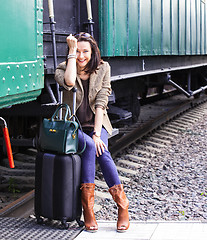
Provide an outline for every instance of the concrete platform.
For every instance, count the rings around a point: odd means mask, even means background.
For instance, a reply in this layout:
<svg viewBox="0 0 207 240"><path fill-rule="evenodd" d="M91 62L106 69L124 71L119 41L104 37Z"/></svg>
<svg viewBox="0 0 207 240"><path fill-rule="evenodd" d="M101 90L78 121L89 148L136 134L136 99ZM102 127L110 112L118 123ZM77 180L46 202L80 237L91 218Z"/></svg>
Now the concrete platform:
<svg viewBox="0 0 207 240"><path fill-rule="evenodd" d="M124 233L120 233L116 232L116 221L97 221L99 226L98 232L94 233L89 233L84 230L74 239L79 240L85 240L89 239L104 240L106 239L111 240L116 239L135 240L207 240L207 221L206 223L190 221L168 222L150 222L131 221L130 227L128 231Z"/></svg>
<svg viewBox="0 0 207 240"><path fill-rule="evenodd" d="M60 221L49 221L45 220L43 225L37 224L35 219L31 218L5 218L0 218L0 240L54 240L73 240L71 239L80 240L94 240L92 239L101 240L125 240L187 240L207 240L207 222L205 223L192 221L160 222L151 222L131 221L130 227L128 231L124 233L118 233L116 230L116 221L98 221L99 229L97 233L91 233L87 232L77 225L76 221L69 223L69 229L60 229Z"/></svg>

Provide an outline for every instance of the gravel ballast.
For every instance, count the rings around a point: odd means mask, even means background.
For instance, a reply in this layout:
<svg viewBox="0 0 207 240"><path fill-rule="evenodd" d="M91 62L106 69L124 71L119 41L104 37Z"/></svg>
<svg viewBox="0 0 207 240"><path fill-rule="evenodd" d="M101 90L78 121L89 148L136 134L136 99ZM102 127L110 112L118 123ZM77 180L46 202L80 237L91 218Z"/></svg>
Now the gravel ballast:
<svg viewBox="0 0 207 240"><path fill-rule="evenodd" d="M163 147L161 152L157 152L150 157L150 161L142 162L142 168L136 169L137 173L135 176L129 175L131 181L124 183L125 191L130 203L129 208L130 220L138 220L142 221L151 220L159 221L166 220L170 221L185 220L192 220L207 221L207 145L206 141L207 131L207 114L205 114L199 120L187 127L186 131L178 131L177 136L172 139ZM111 198L96 198L95 203L102 206L101 210L96 212L96 218L103 220L113 220L117 219L117 207ZM136 146L132 146L127 153L132 154Z"/></svg>

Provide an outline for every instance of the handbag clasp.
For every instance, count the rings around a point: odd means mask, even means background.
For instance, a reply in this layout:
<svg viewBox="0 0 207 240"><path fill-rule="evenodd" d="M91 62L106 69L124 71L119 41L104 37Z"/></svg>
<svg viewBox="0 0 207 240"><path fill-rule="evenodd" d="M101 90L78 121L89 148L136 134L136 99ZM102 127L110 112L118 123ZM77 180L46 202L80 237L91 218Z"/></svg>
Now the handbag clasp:
<svg viewBox="0 0 207 240"><path fill-rule="evenodd" d="M56 130L55 129L51 129L48 131L52 132L56 132Z"/></svg>

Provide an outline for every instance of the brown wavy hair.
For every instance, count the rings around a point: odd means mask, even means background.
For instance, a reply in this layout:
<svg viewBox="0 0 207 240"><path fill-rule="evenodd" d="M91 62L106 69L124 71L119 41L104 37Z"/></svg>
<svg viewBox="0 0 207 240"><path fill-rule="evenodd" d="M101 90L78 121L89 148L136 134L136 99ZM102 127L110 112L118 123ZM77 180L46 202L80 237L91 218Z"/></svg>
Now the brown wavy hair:
<svg viewBox="0 0 207 240"><path fill-rule="evenodd" d="M97 43L93 37L88 33L84 32L80 32L80 33L74 35L74 36L77 40L77 42L85 41L90 43L91 48L92 52L90 61L87 64L84 69L85 72L89 74L93 73L94 72L98 69L98 67L102 62L102 61L99 48Z"/></svg>

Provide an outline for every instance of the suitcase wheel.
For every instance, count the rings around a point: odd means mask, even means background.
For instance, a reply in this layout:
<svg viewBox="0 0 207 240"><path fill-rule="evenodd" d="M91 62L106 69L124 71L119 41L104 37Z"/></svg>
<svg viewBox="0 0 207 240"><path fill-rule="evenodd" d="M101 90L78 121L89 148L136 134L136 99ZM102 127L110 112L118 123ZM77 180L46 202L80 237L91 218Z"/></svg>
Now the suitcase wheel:
<svg viewBox="0 0 207 240"><path fill-rule="evenodd" d="M84 226L84 222L81 220L79 219L81 218L77 219L76 218L77 224L78 222L79 227L83 227Z"/></svg>
<svg viewBox="0 0 207 240"><path fill-rule="evenodd" d="M62 224L61 228L64 229L68 229L69 228L69 224L67 223L65 219L64 218L61 222Z"/></svg>
<svg viewBox="0 0 207 240"><path fill-rule="evenodd" d="M36 216L37 224L43 224L43 218L39 217L41 216Z"/></svg>

